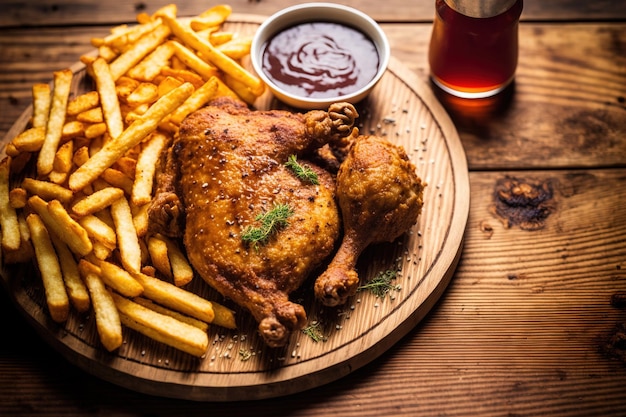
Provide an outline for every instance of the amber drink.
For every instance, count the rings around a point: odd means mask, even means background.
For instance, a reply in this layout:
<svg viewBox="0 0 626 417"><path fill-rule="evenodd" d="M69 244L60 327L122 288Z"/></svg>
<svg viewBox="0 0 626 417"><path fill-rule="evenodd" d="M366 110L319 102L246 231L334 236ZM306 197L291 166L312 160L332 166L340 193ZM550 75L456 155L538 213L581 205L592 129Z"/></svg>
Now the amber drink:
<svg viewBox="0 0 626 417"><path fill-rule="evenodd" d="M514 77L518 58L518 24L523 6L523 0L436 0L436 11L429 50L429 61L432 81L447 93L464 98L485 98L499 93L510 84Z"/></svg>

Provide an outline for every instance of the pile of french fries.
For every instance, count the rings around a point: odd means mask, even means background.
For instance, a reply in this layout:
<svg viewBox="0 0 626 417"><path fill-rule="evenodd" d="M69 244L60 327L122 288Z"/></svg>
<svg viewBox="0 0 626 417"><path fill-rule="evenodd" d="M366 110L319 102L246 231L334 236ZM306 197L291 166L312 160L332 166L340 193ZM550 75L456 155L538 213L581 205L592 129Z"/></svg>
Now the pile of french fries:
<svg viewBox="0 0 626 417"><path fill-rule="evenodd" d="M55 322L65 323L74 308L79 313L93 310L101 344L111 352L123 344L122 328L130 328L160 342L199 357L205 354L208 347L207 325L213 324L229 328L235 328L234 311L183 289L195 276L183 250L176 242L161 235L150 233L147 210L153 197L155 173L158 157L172 142L184 118L217 96L235 96L251 104L264 91L264 84L241 65L241 58L249 53L251 39L221 30L231 11L228 5L218 5L195 17L178 18L176 5L168 5L152 15L138 14L137 25L115 27L107 37L91 40L98 52L80 57L95 85L95 89L71 98L73 73L68 69L55 72L52 85L40 84L33 86L33 113L30 126L6 145L4 158L0 163L0 222L2 257L6 264L35 261L41 276L50 315Z"/></svg>

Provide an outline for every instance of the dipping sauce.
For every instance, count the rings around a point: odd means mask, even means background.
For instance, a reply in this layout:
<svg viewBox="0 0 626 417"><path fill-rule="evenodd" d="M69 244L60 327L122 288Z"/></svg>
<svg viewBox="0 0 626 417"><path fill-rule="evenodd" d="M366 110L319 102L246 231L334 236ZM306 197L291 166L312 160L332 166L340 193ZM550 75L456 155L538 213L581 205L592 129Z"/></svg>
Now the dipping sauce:
<svg viewBox="0 0 626 417"><path fill-rule="evenodd" d="M354 92L365 86L375 77L380 64L377 50L372 40L357 29L333 22L311 22L296 25L279 32L267 42L264 48L262 62L263 70L279 87L292 94L314 98L327 98L340 96Z"/></svg>

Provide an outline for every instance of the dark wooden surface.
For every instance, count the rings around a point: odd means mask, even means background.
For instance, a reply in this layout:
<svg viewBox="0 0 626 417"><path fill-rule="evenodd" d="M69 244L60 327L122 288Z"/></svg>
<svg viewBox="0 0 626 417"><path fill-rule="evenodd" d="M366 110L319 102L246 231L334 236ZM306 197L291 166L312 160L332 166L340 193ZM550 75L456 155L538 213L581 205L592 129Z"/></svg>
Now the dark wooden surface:
<svg viewBox="0 0 626 417"><path fill-rule="evenodd" d="M447 106L466 150L470 172L471 205L464 250L457 272L443 297L423 322L380 358L336 382L302 393L272 400L232 403L197 403L146 396L106 383L71 365L47 345L25 322L4 292L0 290L0 316L3 324L0 348L0 415L128 416L275 415L312 416L338 414L350 416L553 415L571 416L626 415L626 345L623 328L626 318L626 308L614 295L626 293L626 124L626 3L613 1L529 0L525 5L520 32L520 59L515 90L508 101L470 110ZM31 84L50 80L52 71L69 66L90 49L89 38L102 35L115 23L132 22L137 11L152 11L165 2L36 1L3 4L0 20L0 138L30 103ZM434 1L380 3L372 0L346 1L382 22L395 55L424 82L428 83L427 53ZM549 191L546 206L549 214L535 231L502 221L494 212L495 195L513 179ZM257 1L238 0L230 3L237 13L271 14L294 1L265 0ZM207 8L211 2L179 2L181 14L194 14Z"/></svg>

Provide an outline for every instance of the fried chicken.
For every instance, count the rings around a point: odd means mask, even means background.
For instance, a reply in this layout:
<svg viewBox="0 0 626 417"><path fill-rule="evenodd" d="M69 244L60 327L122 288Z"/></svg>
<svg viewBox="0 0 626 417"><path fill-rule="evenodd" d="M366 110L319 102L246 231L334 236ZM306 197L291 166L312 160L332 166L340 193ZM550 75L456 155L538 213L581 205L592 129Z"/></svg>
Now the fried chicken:
<svg viewBox="0 0 626 417"><path fill-rule="evenodd" d="M404 149L391 143L383 138L374 136L360 136L352 146L345 161L341 164L337 177L337 196L343 219L344 235L341 245L327 269L315 282L315 295L324 305L333 306L343 304L358 288L359 278L355 268L359 255L369 244L394 240L415 224L422 208L424 187Z"/></svg>
<svg viewBox="0 0 626 417"><path fill-rule="evenodd" d="M284 111L251 111L243 104L227 99L223 99L188 116L181 126L179 137L165 157L157 179L158 186L157 195L149 211L151 222L159 231L173 237L181 235L191 264L204 280L226 297L250 311L257 321L260 334L269 346L278 347L287 344L290 333L306 325L306 315L302 306L289 300L289 294L299 287L312 271L331 255L339 238L341 222L335 196L335 182L329 173L300 157L298 163L316 172L319 185L300 180L285 164L291 155L304 156L327 143L338 142L350 134L357 114L353 106L346 103L333 104L328 111L313 111L303 114ZM251 243L241 239L246 230L261 227L260 215L271 212L277 205L288 205L293 213L286 219L287 225L259 242Z"/></svg>

